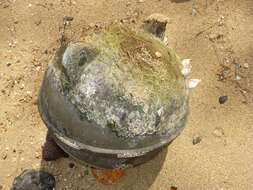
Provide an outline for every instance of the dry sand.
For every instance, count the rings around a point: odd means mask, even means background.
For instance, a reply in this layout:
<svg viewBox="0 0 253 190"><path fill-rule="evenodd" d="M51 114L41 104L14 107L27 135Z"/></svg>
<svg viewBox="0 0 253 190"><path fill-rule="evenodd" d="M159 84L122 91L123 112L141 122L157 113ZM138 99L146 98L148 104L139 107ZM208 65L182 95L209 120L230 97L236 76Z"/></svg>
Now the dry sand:
<svg viewBox="0 0 253 190"><path fill-rule="evenodd" d="M111 190L170 190L172 185L179 190L249 190L253 189L253 66L253 0L207 0L207 6L205 0L196 0L193 7L193 1L181 0L88 0L58 0L54 1L46 0L0 0L0 148L0 189L9 190L14 177L26 169L33 168L37 169L42 168L54 174L57 180L57 189L65 189L82 190L89 189L96 190L100 189ZM68 16L74 17L72 24L66 31L66 35L75 38L82 36L89 27L103 26L113 21L118 22L122 19L135 20L138 24L146 17L153 13L161 13L166 15L171 19L167 34L169 41L169 46L175 48L180 57L192 59L193 71L190 77L202 79L201 84L191 92L191 112L187 126L181 135L164 151L151 161L139 167L127 170L126 175L115 185L107 186L97 183L86 167L82 166L70 159L64 159L54 162L45 162L41 160L41 147L45 141L46 129L38 114L36 102L36 98L48 61L54 52L54 48L58 47L63 17ZM228 95L228 101L221 105L218 100L221 95ZM202 141L194 146L192 141L195 136L200 136ZM75 163L75 168L69 168L70 161ZM235 81L235 72L242 79Z"/></svg>

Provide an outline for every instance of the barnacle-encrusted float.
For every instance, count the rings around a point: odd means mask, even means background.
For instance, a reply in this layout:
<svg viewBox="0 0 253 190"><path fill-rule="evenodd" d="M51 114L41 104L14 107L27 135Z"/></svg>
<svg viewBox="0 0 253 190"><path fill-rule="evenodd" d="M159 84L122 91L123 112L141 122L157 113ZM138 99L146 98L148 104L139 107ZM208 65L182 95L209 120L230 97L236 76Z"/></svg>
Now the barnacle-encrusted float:
<svg viewBox="0 0 253 190"><path fill-rule="evenodd" d="M80 42L70 43L60 48L51 61L46 72L39 96L39 110L43 120L59 146L72 157L91 165L103 168L114 168L134 166L143 163L157 154L164 146L169 144L184 128L188 110L188 90L185 78L181 73L182 65L176 54L164 44L162 40L167 21L158 21L151 18L146 23L142 29L119 25L110 26L96 33L90 34Z"/></svg>

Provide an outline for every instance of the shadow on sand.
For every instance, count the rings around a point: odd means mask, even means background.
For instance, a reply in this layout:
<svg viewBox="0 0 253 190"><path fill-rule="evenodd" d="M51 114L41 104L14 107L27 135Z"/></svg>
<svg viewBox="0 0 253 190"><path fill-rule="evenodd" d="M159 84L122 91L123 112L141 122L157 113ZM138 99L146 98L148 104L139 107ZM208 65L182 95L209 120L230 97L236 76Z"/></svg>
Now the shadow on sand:
<svg viewBox="0 0 253 190"><path fill-rule="evenodd" d="M94 177L91 172L91 168L80 164L76 161L71 158L62 158L55 161L46 161L42 160L40 165L41 170L46 171L54 175L56 182L56 190L89 190L87 189L98 190L102 189L109 190L124 190L128 189L135 190L146 190L150 188L156 179L163 165L167 152L167 148L164 148L157 156L148 162L142 165L136 167L125 170L125 175L116 183L112 185L104 185L98 182Z"/></svg>

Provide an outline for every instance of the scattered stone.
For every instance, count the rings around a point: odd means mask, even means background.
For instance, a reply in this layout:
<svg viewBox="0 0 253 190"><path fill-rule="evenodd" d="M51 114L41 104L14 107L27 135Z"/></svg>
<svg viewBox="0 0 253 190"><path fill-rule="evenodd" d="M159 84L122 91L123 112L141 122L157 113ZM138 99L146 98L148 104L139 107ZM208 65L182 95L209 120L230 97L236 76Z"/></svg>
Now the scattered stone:
<svg viewBox="0 0 253 190"><path fill-rule="evenodd" d="M36 22L35 20L35 23L37 26L41 24L43 22L41 20L37 20Z"/></svg>
<svg viewBox="0 0 253 190"><path fill-rule="evenodd" d="M6 65L8 67L12 65L9 61Z"/></svg>
<svg viewBox="0 0 253 190"><path fill-rule="evenodd" d="M224 19L225 17L221 15L219 19L218 20L218 26L223 26L224 24Z"/></svg>
<svg viewBox="0 0 253 190"><path fill-rule="evenodd" d="M161 53L157 51L158 52L155 52L156 57L159 58L163 55Z"/></svg>
<svg viewBox="0 0 253 190"><path fill-rule="evenodd" d="M35 158L39 159L40 157L40 153L38 152L35 153Z"/></svg>
<svg viewBox="0 0 253 190"><path fill-rule="evenodd" d="M21 84L20 88L21 90L24 89L25 85L23 84Z"/></svg>
<svg viewBox="0 0 253 190"><path fill-rule="evenodd" d="M70 164L69 162L69 168L74 168L75 166L75 164L71 162Z"/></svg>
<svg viewBox="0 0 253 190"><path fill-rule="evenodd" d="M209 40L213 42L214 42L222 38L223 38L223 34L219 34L215 33L217 34L210 34L209 36Z"/></svg>
<svg viewBox="0 0 253 190"><path fill-rule="evenodd" d="M197 12L196 8L192 8L191 16L192 14L192 16L196 16L198 12Z"/></svg>
<svg viewBox="0 0 253 190"><path fill-rule="evenodd" d="M224 134L224 132L222 128L217 128L213 131L213 135L216 137L222 137Z"/></svg>
<svg viewBox="0 0 253 190"><path fill-rule="evenodd" d="M28 7L32 7L32 6L31 2L29 5L28 3Z"/></svg>
<svg viewBox="0 0 253 190"><path fill-rule="evenodd" d="M241 76L237 75L236 74L236 78L234 78L238 81L241 80Z"/></svg>
<svg viewBox="0 0 253 190"><path fill-rule="evenodd" d="M2 94L6 94L6 90L3 89L1 90Z"/></svg>
<svg viewBox="0 0 253 190"><path fill-rule="evenodd" d="M66 16L62 19L65 21L70 22L74 20L74 17L68 16Z"/></svg>
<svg viewBox="0 0 253 190"><path fill-rule="evenodd" d="M4 6L3 4L3 8L8 8L9 6L9 4L5 4Z"/></svg>
<svg viewBox="0 0 253 190"><path fill-rule="evenodd" d="M201 142L202 138L200 136L196 135L194 136L192 141L193 145L195 145Z"/></svg>
<svg viewBox="0 0 253 190"><path fill-rule="evenodd" d="M249 64L248 63L244 63L243 66L244 68L248 69L249 68Z"/></svg>
<svg viewBox="0 0 253 190"><path fill-rule="evenodd" d="M51 190L55 189L55 185L56 183L55 179L53 175L47 172L42 171L30 170L26 170L14 179L11 190L26 190L30 189L39 190Z"/></svg>
<svg viewBox="0 0 253 190"><path fill-rule="evenodd" d="M177 190L177 187L173 186L171 186L170 190Z"/></svg>
<svg viewBox="0 0 253 190"><path fill-rule="evenodd" d="M7 158L7 154L5 152L2 156L2 160L5 160Z"/></svg>
<svg viewBox="0 0 253 190"><path fill-rule="evenodd" d="M228 96L220 96L219 98L219 102L220 104L224 104L228 99Z"/></svg>
<svg viewBox="0 0 253 190"><path fill-rule="evenodd" d="M14 21L14 24L18 24L18 21Z"/></svg>
<svg viewBox="0 0 253 190"><path fill-rule="evenodd" d="M95 26L95 24L94 23L90 23L88 26L91 28L94 28Z"/></svg>

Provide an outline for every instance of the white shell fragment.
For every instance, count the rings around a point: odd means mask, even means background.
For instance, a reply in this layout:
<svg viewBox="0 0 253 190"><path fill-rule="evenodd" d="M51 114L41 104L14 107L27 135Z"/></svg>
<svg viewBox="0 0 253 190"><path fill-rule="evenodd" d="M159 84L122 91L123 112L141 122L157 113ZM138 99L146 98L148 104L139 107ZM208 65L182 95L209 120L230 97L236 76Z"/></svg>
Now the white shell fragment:
<svg viewBox="0 0 253 190"><path fill-rule="evenodd" d="M189 79L188 83L188 87L189 89L193 89L193 88L197 87L197 85L202 81L199 79Z"/></svg>
<svg viewBox="0 0 253 190"><path fill-rule="evenodd" d="M166 45L168 45L168 38L165 36L163 40L163 43Z"/></svg>
<svg viewBox="0 0 253 190"><path fill-rule="evenodd" d="M191 65L190 63L191 59L183 59L181 63L183 67L181 71L181 72L185 77L189 75L191 71L192 66Z"/></svg>

